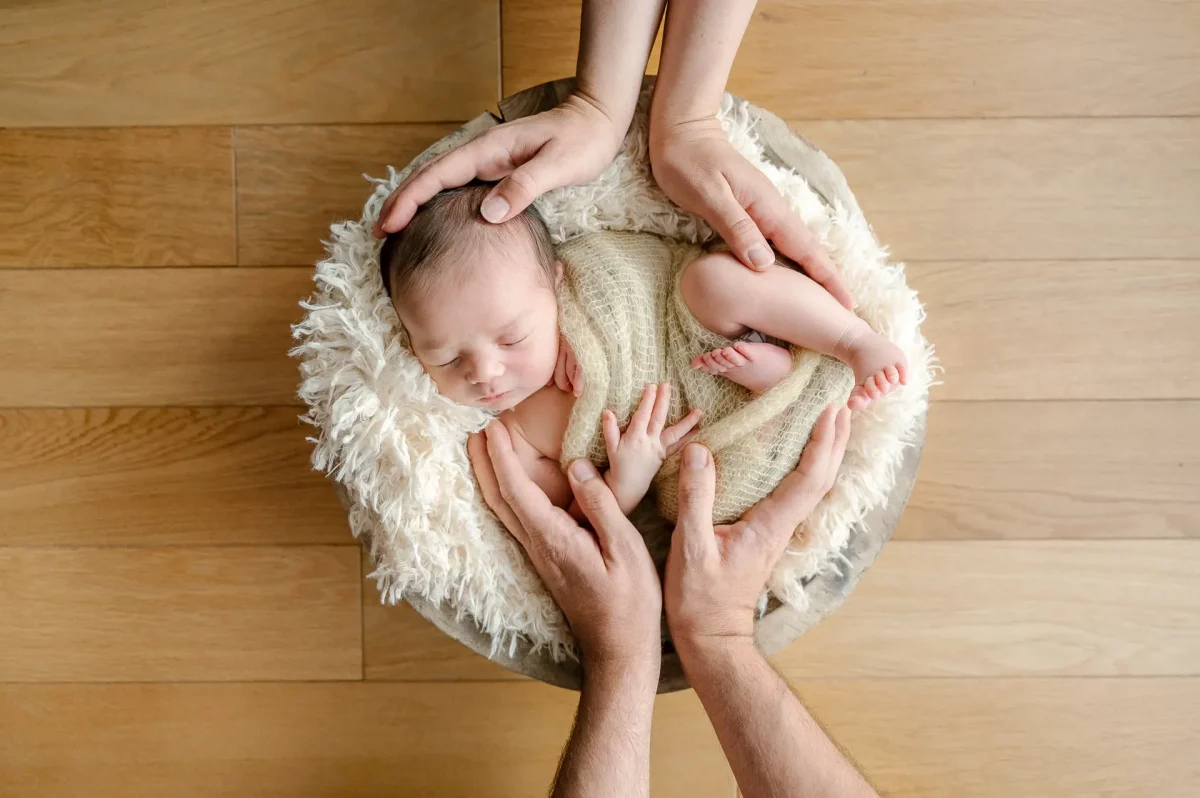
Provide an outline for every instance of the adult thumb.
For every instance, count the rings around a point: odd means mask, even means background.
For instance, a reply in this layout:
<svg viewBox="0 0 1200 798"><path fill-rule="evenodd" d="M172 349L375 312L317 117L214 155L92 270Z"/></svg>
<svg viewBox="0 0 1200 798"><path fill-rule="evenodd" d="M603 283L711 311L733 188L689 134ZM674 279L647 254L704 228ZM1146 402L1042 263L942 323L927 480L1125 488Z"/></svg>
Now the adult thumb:
<svg viewBox="0 0 1200 798"><path fill-rule="evenodd" d="M714 534L712 515L714 502L716 477L713 459L708 449L701 444L691 443L684 449L678 475L678 500L676 530L675 537L683 536L682 543L705 546L712 544Z"/></svg>
<svg viewBox="0 0 1200 798"><path fill-rule="evenodd" d="M628 544L629 533L636 537L637 535L628 519L621 510L619 503L604 479L600 478L595 466L584 457L573 462L568 469L569 483L578 504L594 530L603 552L610 553Z"/></svg>
<svg viewBox="0 0 1200 798"><path fill-rule="evenodd" d="M549 157L544 151L538 153L534 158L512 172L497 185L481 205L481 213L487 221L497 224L505 222L521 213L543 193L562 186L564 182L560 169L549 165Z"/></svg>
<svg viewBox="0 0 1200 798"><path fill-rule="evenodd" d="M776 256L757 224L735 197L732 190L727 187L706 214L702 214L721 237L734 255L746 265L756 270L764 270L776 262Z"/></svg>

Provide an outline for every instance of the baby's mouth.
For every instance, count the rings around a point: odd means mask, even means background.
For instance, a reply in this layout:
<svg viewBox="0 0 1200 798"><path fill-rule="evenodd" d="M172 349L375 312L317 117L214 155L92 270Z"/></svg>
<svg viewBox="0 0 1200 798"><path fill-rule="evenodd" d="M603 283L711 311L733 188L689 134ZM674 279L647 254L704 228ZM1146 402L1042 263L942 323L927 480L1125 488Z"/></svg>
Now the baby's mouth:
<svg viewBox="0 0 1200 798"><path fill-rule="evenodd" d="M512 392L511 388L510 390L484 397L479 400L481 402L485 404L493 404L509 396Z"/></svg>

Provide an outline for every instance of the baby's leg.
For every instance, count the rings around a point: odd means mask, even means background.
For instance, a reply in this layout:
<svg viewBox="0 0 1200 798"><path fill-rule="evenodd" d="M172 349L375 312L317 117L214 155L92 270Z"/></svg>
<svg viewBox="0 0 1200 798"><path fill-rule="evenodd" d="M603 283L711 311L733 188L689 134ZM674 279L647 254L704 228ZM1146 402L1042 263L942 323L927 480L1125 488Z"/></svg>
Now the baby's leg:
<svg viewBox="0 0 1200 798"><path fill-rule="evenodd" d="M840 304L821 286L796 270L777 264L762 272L752 272L727 252L707 254L687 265L681 278L681 292L685 303L698 320L710 330L735 339L749 328L785 340L795 345L835 357L847 363L854 370L857 386L849 399L851 408L858 409L889 392L907 379L907 362L901 350Z"/></svg>

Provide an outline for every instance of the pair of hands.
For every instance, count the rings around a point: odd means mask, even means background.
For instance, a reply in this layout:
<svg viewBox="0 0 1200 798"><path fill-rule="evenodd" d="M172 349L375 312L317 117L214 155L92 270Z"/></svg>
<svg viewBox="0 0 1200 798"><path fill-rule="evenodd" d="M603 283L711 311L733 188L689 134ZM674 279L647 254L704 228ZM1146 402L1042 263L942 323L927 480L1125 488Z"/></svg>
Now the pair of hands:
<svg viewBox="0 0 1200 798"><path fill-rule="evenodd" d="M685 661L691 651L732 642L752 642L756 604L768 577L795 530L833 485L850 433L850 411L832 406L820 416L798 465L773 492L734 523L713 527L712 516L716 479L714 460L705 446L688 444L679 476L679 512L662 585L639 533L621 510L614 495L589 460L576 460L567 471L576 500L592 528L588 530L551 502L525 474L503 425L494 421L485 431L487 455L500 495L484 497L518 539L567 618L580 644L585 668L657 668L660 655L660 617L664 605L673 640Z"/></svg>
<svg viewBox="0 0 1200 798"><path fill-rule="evenodd" d="M545 191L594 180L611 162L622 145L627 125L615 121L601 104L578 92L554 109L493 127L460 147L436 157L413 172L385 202L374 230L376 237L405 228L422 204L444 189L461 186L476 178L499 182L481 208L485 219L494 223L504 222L521 212ZM680 207L706 220L744 264L759 271L776 262L768 240L784 255L793 260L849 310L854 303L846 284L816 239L767 178L735 150L725 136L716 117L676 121L650 119L649 152L653 176L666 195Z"/></svg>

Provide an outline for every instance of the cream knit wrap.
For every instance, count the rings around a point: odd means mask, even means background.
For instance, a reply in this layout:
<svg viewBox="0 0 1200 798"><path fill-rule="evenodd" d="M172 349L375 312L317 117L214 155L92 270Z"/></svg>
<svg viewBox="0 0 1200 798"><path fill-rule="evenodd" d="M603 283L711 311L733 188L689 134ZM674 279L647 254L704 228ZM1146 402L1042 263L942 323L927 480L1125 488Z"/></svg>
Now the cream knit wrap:
<svg viewBox="0 0 1200 798"><path fill-rule="evenodd" d="M679 288L683 267L705 252L698 246L644 233L600 231L563 243L556 249L565 269L558 295L560 327L584 375L584 391L574 406L563 442L562 465L585 456L601 467L608 460L600 423L602 410L613 410L622 429L632 417L647 383L669 382L673 389L668 423L674 423L696 407L704 412L696 440L711 449L716 466L715 523L729 523L774 489L796 465L816 419L829 403L845 401L853 387L853 372L840 361L805 350L793 349L793 371L777 385L758 396L724 377L707 374L689 366L693 358L704 352L731 345L734 341L703 327L684 303ZM661 515L676 520L679 453L665 461L655 481Z"/></svg>

